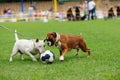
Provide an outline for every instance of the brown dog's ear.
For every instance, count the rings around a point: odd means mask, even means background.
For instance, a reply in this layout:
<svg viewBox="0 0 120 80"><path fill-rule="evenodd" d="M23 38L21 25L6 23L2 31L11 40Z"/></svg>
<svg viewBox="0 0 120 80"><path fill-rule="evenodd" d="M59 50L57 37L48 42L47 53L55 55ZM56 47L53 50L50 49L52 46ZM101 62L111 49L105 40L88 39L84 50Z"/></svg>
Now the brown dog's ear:
<svg viewBox="0 0 120 80"><path fill-rule="evenodd" d="M39 42L39 39L37 37L36 42Z"/></svg>
<svg viewBox="0 0 120 80"><path fill-rule="evenodd" d="M56 32L53 32L52 34L55 39L57 36Z"/></svg>

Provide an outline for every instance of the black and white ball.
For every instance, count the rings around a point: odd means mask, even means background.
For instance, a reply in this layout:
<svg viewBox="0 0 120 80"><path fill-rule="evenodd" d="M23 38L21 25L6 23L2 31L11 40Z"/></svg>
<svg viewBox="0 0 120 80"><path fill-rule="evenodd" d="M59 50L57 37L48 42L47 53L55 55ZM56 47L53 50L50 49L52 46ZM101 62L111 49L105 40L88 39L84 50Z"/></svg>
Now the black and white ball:
<svg viewBox="0 0 120 80"><path fill-rule="evenodd" d="M54 62L55 56L53 52L49 50L46 50L45 52L40 55L40 58L43 63L48 63L46 64L53 63Z"/></svg>

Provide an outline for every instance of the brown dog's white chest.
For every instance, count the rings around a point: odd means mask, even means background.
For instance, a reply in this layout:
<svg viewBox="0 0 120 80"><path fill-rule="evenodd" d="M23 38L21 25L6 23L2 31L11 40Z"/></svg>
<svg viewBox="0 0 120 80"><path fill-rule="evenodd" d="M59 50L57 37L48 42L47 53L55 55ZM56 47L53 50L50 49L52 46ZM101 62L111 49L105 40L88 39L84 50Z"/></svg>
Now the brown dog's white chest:
<svg viewBox="0 0 120 80"><path fill-rule="evenodd" d="M59 49L61 49L61 42L59 41L55 43L55 46Z"/></svg>

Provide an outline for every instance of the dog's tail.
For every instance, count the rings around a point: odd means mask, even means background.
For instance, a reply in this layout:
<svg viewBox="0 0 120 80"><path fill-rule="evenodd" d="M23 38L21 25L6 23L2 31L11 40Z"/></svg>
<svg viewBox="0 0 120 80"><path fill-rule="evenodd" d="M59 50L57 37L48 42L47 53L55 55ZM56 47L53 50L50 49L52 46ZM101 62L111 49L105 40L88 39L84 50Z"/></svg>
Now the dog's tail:
<svg viewBox="0 0 120 80"><path fill-rule="evenodd" d="M15 40L18 41L19 39L17 34L17 30L15 30Z"/></svg>

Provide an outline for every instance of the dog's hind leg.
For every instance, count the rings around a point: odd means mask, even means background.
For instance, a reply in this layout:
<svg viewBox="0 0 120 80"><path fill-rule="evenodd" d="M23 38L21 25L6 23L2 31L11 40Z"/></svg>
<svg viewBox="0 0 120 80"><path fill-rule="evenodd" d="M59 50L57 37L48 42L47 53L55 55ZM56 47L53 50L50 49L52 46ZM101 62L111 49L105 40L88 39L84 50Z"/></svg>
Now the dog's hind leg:
<svg viewBox="0 0 120 80"><path fill-rule="evenodd" d="M14 47L11 55L9 61L12 62L13 60L13 56L15 56L17 54L18 50L16 47Z"/></svg>
<svg viewBox="0 0 120 80"><path fill-rule="evenodd" d="M23 55L23 54L20 50L18 51L20 54L20 59L23 60L24 60Z"/></svg>
<svg viewBox="0 0 120 80"><path fill-rule="evenodd" d="M88 55L89 58L91 54L90 52L90 49L87 49Z"/></svg>
<svg viewBox="0 0 120 80"><path fill-rule="evenodd" d="M23 60L24 60L23 55L24 54L20 54L20 59Z"/></svg>
<svg viewBox="0 0 120 80"><path fill-rule="evenodd" d="M90 49L88 49L86 43L84 42L82 43L81 43L80 47L83 52L88 52L88 58L90 55Z"/></svg>
<svg viewBox="0 0 120 80"><path fill-rule="evenodd" d="M77 56L78 55L79 49L76 49L77 51L75 56Z"/></svg>
<svg viewBox="0 0 120 80"><path fill-rule="evenodd" d="M83 52L88 52L88 57L90 57L90 49L86 48L87 47L83 47L81 48Z"/></svg>

